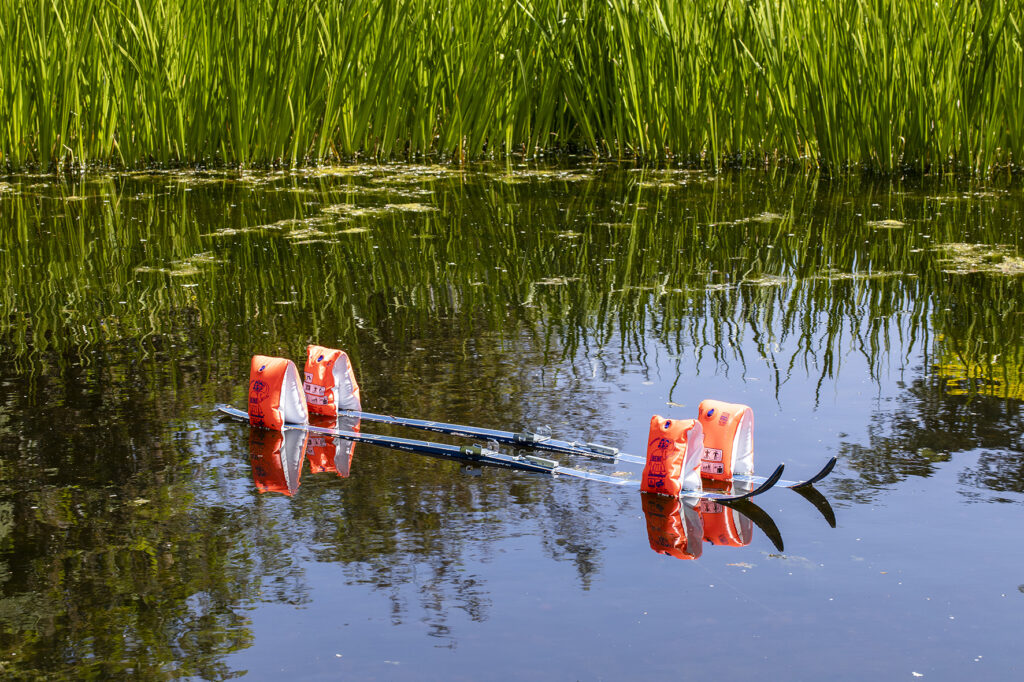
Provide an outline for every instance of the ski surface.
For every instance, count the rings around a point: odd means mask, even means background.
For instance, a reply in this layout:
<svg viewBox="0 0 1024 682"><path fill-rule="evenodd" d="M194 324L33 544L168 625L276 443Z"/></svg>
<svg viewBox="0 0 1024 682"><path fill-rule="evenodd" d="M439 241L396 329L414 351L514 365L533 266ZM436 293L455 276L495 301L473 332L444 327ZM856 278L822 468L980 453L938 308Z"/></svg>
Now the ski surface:
<svg viewBox="0 0 1024 682"><path fill-rule="evenodd" d="M515 432L477 427L427 420L414 419L359 411L340 411L338 415L357 417L371 422L402 426L439 433L475 438L483 438L510 445L566 454L576 455L609 461L617 461L642 465L646 464L645 458L622 452L617 448L600 444L558 440L529 431ZM833 456L815 476L803 481L777 480L774 485L790 488L798 488L812 485L827 476L837 463ZM734 476L732 480L759 485L771 479L773 476L765 477L751 474Z"/></svg>
<svg viewBox="0 0 1024 682"><path fill-rule="evenodd" d="M793 489L811 486L829 475L837 463L837 457L832 457L819 472L809 479L801 481L797 481L781 480L777 481L777 485ZM741 482L756 483L763 482L766 478L755 475L734 475L732 480Z"/></svg>
<svg viewBox="0 0 1024 682"><path fill-rule="evenodd" d="M499 443L565 454L581 455L609 461L620 461L645 463L643 459L621 453L617 448L591 443L572 442L555 439L528 431L516 432L409 418L358 411L339 411L339 416L352 416L372 422L402 426L444 434L493 440Z"/></svg>
<svg viewBox="0 0 1024 682"><path fill-rule="evenodd" d="M636 489L640 489L640 481L633 479L625 479L589 471L561 466L555 461L537 457L505 454L479 446L457 446L412 439L360 433L305 424L285 424L284 430L300 430L388 448L475 463L555 476L559 475ZM760 495L773 487L781 477L784 467L781 463L773 473L750 491L738 495L708 491L682 491L681 497L708 499L719 501L737 501ZM223 414L236 420L248 423L249 419L246 412L227 405L219 405L216 409ZM342 416L359 416L359 412L345 412Z"/></svg>

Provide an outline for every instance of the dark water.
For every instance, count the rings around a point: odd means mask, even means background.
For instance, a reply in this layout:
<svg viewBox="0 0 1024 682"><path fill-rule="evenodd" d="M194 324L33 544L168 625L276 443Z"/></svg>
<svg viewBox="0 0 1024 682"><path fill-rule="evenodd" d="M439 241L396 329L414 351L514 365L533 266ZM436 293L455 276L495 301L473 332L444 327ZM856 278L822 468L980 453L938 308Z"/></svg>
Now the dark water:
<svg viewBox="0 0 1024 682"><path fill-rule="evenodd" d="M1024 275L1024 199L1014 183L833 181L753 171L721 176L589 166L566 169L394 167L297 174L126 174L58 184L50 177L10 177L0 184L0 669L6 677L272 678L441 679L595 679L768 676L795 679L1008 679L1020 674L1019 632L1024 620ZM819 485L837 522L792 491L775 489L728 518L707 509L704 544L689 538L690 561L654 552L641 495L592 483L483 469L357 445L350 462L316 459L309 450L299 468L275 477L249 427L217 420L211 409L220 401L242 406L250 356L259 352L301 360L309 341L346 349L354 359L366 409L503 428L550 426L557 435L607 442L641 455L651 414L691 417L705 396L746 403L755 409L758 471L786 462L788 478L808 477L832 454L840 459L835 473ZM366 432L418 435L364 423ZM563 458L568 464L636 471Z"/></svg>

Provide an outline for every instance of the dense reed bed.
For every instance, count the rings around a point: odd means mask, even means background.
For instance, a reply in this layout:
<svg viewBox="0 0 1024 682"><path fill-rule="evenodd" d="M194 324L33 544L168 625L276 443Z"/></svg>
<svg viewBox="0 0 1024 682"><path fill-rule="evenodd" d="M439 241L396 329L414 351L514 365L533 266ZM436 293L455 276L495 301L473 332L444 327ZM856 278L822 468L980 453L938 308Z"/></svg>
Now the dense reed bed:
<svg viewBox="0 0 1024 682"><path fill-rule="evenodd" d="M0 4L0 160L9 167L94 163L131 166L146 164L294 164L423 153L455 158L573 149L600 155L679 159L705 165L799 161L833 171L852 165L880 171L946 169L983 172L1019 162L1024 146L1024 60L1020 1L778 0L605 0L601 2L546 0L494 3L483 0L9 0Z"/></svg>

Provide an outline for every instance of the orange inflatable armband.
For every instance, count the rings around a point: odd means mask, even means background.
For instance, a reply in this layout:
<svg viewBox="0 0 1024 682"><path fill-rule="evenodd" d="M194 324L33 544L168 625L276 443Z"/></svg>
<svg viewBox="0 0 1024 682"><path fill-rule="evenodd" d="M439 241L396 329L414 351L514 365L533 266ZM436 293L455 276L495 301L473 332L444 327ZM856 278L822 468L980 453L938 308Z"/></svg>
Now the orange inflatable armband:
<svg viewBox="0 0 1024 682"><path fill-rule="evenodd" d="M712 480L729 481L735 475L753 474L753 413L751 408L745 405L727 403L715 400L705 400L700 403L698 420L703 428L704 438L703 454L701 458L701 475Z"/></svg>
<svg viewBox="0 0 1024 682"><path fill-rule="evenodd" d="M361 411L360 393L349 358L344 351L311 344L307 348L307 358L305 366L305 382L303 386L310 413L336 417L341 410Z"/></svg>
<svg viewBox="0 0 1024 682"><path fill-rule="evenodd" d="M701 424L695 420L680 420L666 419L656 415L651 418L646 462L641 482L641 491L655 494L675 496L689 492L701 492L700 465L700 455L703 449L703 438Z"/></svg>
<svg viewBox="0 0 1024 682"><path fill-rule="evenodd" d="M301 392L298 372L291 360L258 355L252 357L249 384L248 413L251 426L278 430L282 430L286 424L306 424L308 417L305 401Z"/></svg>
<svg viewBox="0 0 1024 682"><path fill-rule="evenodd" d="M675 498L651 495L642 495L642 505L646 520L650 548L656 552L684 560L693 560L701 557L704 532L699 511L697 505Z"/></svg>
<svg viewBox="0 0 1024 682"><path fill-rule="evenodd" d="M305 454L308 433L298 430L289 430L284 433L253 428L250 434L249 448L254 484L260 492L276 492L291 496L298 490L302 465Z"/></svg>
<svg viewBox="0 0 1024 682"><path fill-rule="evenodd" d="M309 457L311 473L332 472L343 478L347 478L350 474L351 463L356 443L342 438L325 434L312 433L309 440L310 450ZM333 419L320 416L315 416L311 418L312 425L332 429L338 429L346 431L358 432L360 427L360 420L356 418L348 418L344 417Z"/></svg>

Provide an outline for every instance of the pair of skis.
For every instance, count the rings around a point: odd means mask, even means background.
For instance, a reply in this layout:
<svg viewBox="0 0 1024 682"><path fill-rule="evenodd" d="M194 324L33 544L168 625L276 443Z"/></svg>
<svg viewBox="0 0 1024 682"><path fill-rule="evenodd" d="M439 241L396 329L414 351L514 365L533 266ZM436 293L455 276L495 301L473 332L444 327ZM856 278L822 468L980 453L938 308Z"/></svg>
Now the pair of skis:
<svg viewBox="0 0 1024 682"><path fill-rule="evenodd" d="M514 446L587 457L611 462L616 461L642 465L646 463L645 458L621 452L618 448L595 443L560 440L528 431L515 432L460 425L434 421L405 418L359 411L339 411L339 416L355 417L366 421L399 426L470 438L480 438ZM833 469L837 460L833 456L819 472L807 480L797 481L778 479L772 484L795 489L810 486L826 477ZM751 475L734 475L732 481L761 485L772 479L781 470L777 469L770 477Z"/></svg>
<svg viewBox="0 0 1024 682"><path fill-rule="evenodd" d="M305 424L286 424L284 429L295 429L404 451L457 460L473 464L495 466L554 476L560 475L605 483L622 487L639 488L639 481L615 477L584 470L562 466L556 461L529 455L506 454L477 445L469 446L458 446L411 439L360 433ZM600 444L561 441L529 432L518 433L431 421L402 418L357 411L343 411L338 415L354 417L377 423L392 424L452 435L491 440L516 446L590 457L607 461L620 461L643 464L643 459ZM686 492L683 496L727 502L733 502L750 498L765 492L781 481L784 465L780 464L769 477L747 476L736 478L755 487L746 492L733 494L710 491ZM835 462L835 457L814 478L799 482L786 481L782 484L798 489L810 485L828 474ZM227 417L248 422L248 413L226 405L216 408Z"/></svg>

